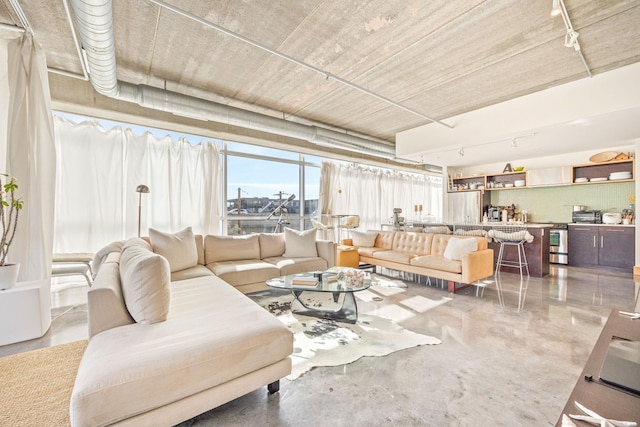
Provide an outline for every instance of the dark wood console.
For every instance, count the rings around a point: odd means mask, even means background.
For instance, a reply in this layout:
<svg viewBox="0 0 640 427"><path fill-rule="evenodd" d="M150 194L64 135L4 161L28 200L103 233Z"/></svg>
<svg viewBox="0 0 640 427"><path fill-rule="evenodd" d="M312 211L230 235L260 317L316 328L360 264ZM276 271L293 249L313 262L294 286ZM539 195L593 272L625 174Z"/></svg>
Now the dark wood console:
<svg viewBox="0 0 640 427"><path fill-rule="evenodd" d="M575 405L576 401L606 418L624 421L636 421L640 426L640 397L603 384L598 381L601 368L610 343L613 336L634 340L640 340L640 319L633 320L626 316L620 315L617 309L612 311L586 363L581 375L568 400L563 410L563 414L583 414ZM560 413L556 426L562 426L562 415ZM579 421L573 421L580 426L590 425ZM592 380L584 379L591 376Z"/></svg>

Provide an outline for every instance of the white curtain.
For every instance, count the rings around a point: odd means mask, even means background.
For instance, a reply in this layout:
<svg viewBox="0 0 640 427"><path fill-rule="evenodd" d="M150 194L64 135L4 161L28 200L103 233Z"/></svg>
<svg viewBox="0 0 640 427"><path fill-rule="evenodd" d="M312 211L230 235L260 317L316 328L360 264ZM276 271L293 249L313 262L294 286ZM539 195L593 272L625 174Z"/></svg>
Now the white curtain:
<svg viewBox="0 0 640 427"><path fill-rule="evenodd" d="M401 208L406 220L420 219L425 220L429 214L432 221L442 220L443 192L442 177L385 170L352 164L337 164L323 161L321 170L320 189L320 211L326 215L360 215L360 230L378 229L392 217L394 208ZM414 209L422 205L421 218L413 218L421 213Z"/></svg>
<svg viewBox="0 0 640 427"><path fill-rule="evenodd" d="M95 252L111 242L136 236L138 231L138 209L141 204L141 235L146 236L150 227L167 232L174 232L191 225L195 234L220 234L220 197L221 179L219 148L213 143L205 140L194 146L184 139L173 141L169 136L159 139L148 133L136 135L129 129L115 127L107 131L95 122L73 123L65 118L54 117L57 147L59 154L56 190L54 252ZM142 194L135 191L141 183L149 187L150 193Z"/></svg>
<svg viewBox="0 0 640 427"><path fill-rule="evenodd" d="M53 234L54 189L56 158L49 86L45 53L29 33L13 39L0 39L0 171L16 178L19 186L18 192L25 205L20 214L16 234L8 255L9 261L21 263L18 281L49 280L50 274Z"/></svg>

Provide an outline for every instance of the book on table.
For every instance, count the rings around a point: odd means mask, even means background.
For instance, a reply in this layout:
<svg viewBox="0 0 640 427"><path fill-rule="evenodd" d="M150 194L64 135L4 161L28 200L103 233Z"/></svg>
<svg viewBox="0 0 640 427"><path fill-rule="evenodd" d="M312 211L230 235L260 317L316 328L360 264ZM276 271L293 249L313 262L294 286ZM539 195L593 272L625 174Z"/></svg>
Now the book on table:
<svg viewBox="0 0 640 427"><path fill-rule="evenodd" d="M298 286L312 287L316 287L318 283L318 281L317 277L313 276L297 276L292 279L292 284Z"/></svg>

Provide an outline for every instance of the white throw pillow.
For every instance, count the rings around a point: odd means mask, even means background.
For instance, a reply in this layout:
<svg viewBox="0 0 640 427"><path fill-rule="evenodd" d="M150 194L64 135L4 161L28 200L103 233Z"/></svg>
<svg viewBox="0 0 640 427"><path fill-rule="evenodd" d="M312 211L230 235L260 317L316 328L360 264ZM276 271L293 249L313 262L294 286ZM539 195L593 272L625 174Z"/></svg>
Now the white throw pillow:
<svg viewBox="0 0 640 427"><path fill-rule="evenodd" d="M168 261L172 272L183 270L187 268L193 267L198 264L198 254L195 239L191 227L188 227L174 234L166 233L150 228L149 235L152 247L154 252L165 257Z"/></svg>
<svg viewBox="0 0 640 427"><path fill-rule="evenodd" d="M378 234L377 232L364 232L353 230L352 229L351 234L353 245L359 247L374 247L376 238L377 238Z"/></svg>
<svg viewBox="0 0 640 427"><path fill-rule="evenodd" d="M170 302L170 269L168 261L161 255L153 253L142 239L136 238L124 246L120 259L120 272L121 284L126 307L134 320L139 323L150 324L166 320L168 314Z"/></svg>
<svg viewBox="0 0 640 427"><path fill-rule="evenodd" d="M303 231L299 231L285 227L284 231L285 239L285 253L281 256L289 258L298 258L317 257L318 255L316 245L316 229L314 228Z"/></svg>
<svg viewBox="0 0 640 427"><path fill-rule="evenodd" d="M260 257L262 259L282 256L285 251L285 241L283 233L259 233Z"/></svg>
<svg viewBox="0 0 640 427"><path fill-rule="evenodd" d="M443 254L445 258L452 260L461 261L464 255L476 251L478 247L477 242L475 238L461 238L451 237L448 242L445 250Z"/></svg>

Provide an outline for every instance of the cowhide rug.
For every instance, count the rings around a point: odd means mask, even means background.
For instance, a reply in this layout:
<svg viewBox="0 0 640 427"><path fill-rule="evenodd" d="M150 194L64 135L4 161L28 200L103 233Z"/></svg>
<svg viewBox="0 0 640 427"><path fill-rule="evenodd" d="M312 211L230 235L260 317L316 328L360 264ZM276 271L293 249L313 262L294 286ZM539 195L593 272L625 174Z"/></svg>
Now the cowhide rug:
<svg viewBox="0 0 640 427"><path fill-rule="evenodd" d="M292 357L292 372L286 379L294 380L314 367L323 366L336 366L351 363L364 356L383 356L407 348L424 345L433 345L442 343L439 339L409 331L387 318L365 313L359 313L357 324L352 324L339 322L291 313L291 303L294 297L290 294L282 294L281 296L259 295L251 296L256 302L276 316L294 333L294 351ZM302 296L305 300L305 304L312 306L321 306L327 308L334 304L329 293L306 292Z"/></svg>

